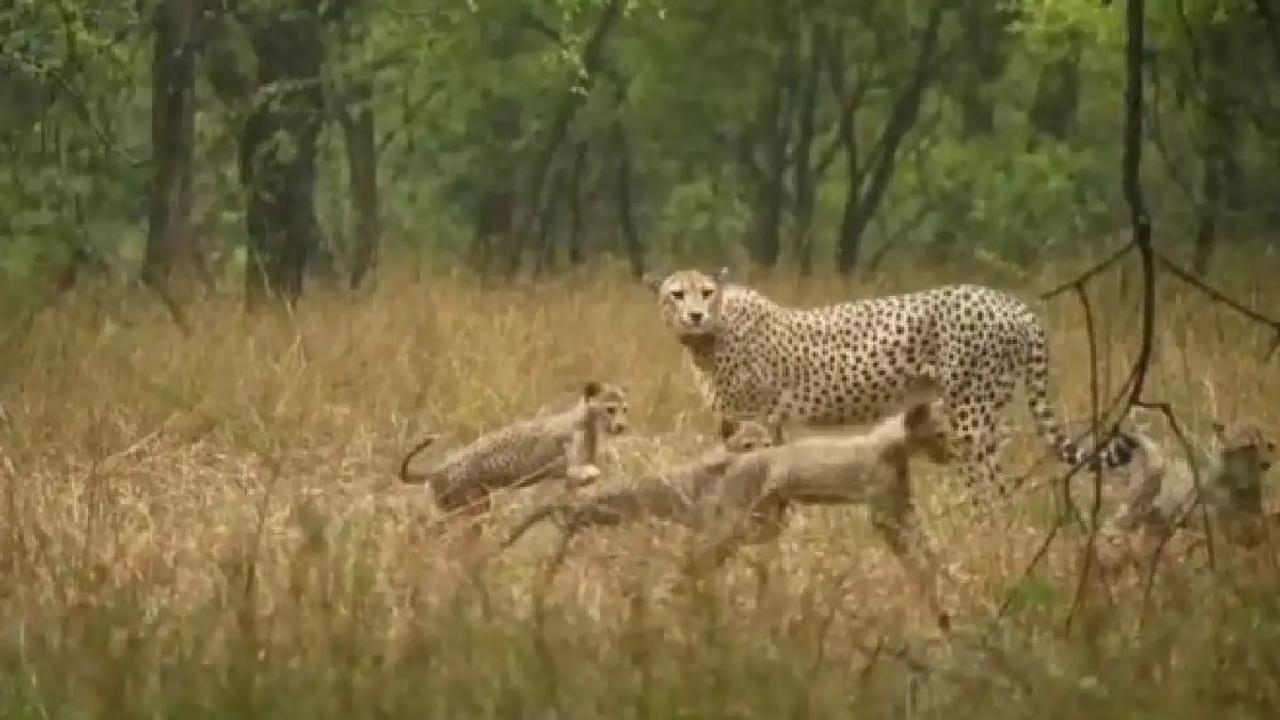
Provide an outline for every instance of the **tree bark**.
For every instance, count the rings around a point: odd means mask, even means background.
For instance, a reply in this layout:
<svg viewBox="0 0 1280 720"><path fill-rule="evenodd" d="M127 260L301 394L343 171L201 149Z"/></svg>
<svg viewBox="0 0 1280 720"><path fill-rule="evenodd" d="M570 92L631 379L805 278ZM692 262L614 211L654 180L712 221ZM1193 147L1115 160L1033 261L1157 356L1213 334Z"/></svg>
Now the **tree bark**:
<svg viewBox="0 0 1280 720"><path fill-rule="evenodd" d="M195 139L195 81L203 0L163 0L155 9L153 18L154 34L152 65L152 110L151 131L153 176L150 191L149 227L141 274L144 282L158 288L167 288L174 271L183 270L186 278L201 277L202 262L192 223L192 175Z"/></svg>
<svg viewBox="0 0 1280 720"><path fill-rule="evenodd" d="M924 30L916 63L906 86L896 100L877 143L873 157L868 158L868 166L864 172L857 169L854 155L852 122L842 123L849 160L849 185L837 248L837 268L843 274L848 274L858 265L864 232L876 213L892 179L898 150L915 123L924 94L936 73L940 28L945 2L940 2L932 8ZM844 96L842 71L837 67L841 59L833 57L832 80L842 100Z"/></svg>
<svg viewBox="0 0 1280 720"><path fill-rule="evenodd" d="M1275 61L1276 69L1280 71L1280 11L1275 4L1276 0L1254 0L1255 10L1261 19L1266 30L1269 42L1268 43Z"/></svg>
<svg viewBox="0 0 1280 720"><path fill-rule="evenodd" d="M775 266L781 251L781 231L786 199L787 147L790 140L794 103L792 99L796 93L799 60L797 55L798 29L787 26L784 40L786 47L777 67L774 82L760 108L757 126L760 130L764 146L764 165L757 174L757 211L754 222L754 237L750 248L752 260L758 264L767 267ZM778 22L786 22L786 17L780 17Z"/></svg>
<svg viewBox="0 0 1280 720"><path fill-rule="evenodd" d="M301 295L306 264L319 245L319 227L314 200L317 142L322 122L323 102L320 83L323 49L319 17L315 10L298 10L265 20L251 31L251 41L258 60L257 91L241 137L240 164L242 182L247 194L247 224L249 247L245 281L246 303L253 308L270 296L294 304Z"/></svg>
<svg viewBox="0 0 1280 720"><path fill-rule="evenodd" d="M1235 109L1240 100L1229 91L1234 80L1230 43L1237 42L1234 31L1238 32L1239 24L1207 28L1205 33L1203 73L1200 78L1204 103L1199 109L1201 130L1200 150L1202 157L1201 191L1193 253L1193 271L1200 276L1208 274L1216 250L1224 200L1233 201L1235 197L1226 197L1237 183L1240 172L1236 156L1238 131Z"/></svg>
<svg viewBox="0 0 1280 720"><path fill-rule="evenodd" d="M533 162L528 196L535 210L534 214L529 215L516 235L510 253L508 273L512 275L519 269L526 239L538 224L543 223L548 212L547 179L556 153L563 143L573 119L592 87L598 74L608 40L621 17L624 4L623 0L610 0L585 45L582 61L582 87L578 87L576 77L570 82L549 127L546 141Z"/></svg>
<svg viewBox="0 0 1280 720"><path fill-rule="evenodd" d="M1017 11L1002 7L1003 3L993 3L988 0L969 0L959 4L962 41L967 49L970 62L964 64L958 84L961 116L963 132L966 137L989 136L994 130L994 104L983 96L983 87L1001 77L1006 63L1005 37L1007 28Z"/></svg>
<svg viewBox="0 0 1280 720"><path fill-rule="evenodd" d="M797 135L794 166L795 222L796 255L800 274L807 276L812 272L812 223L816 200L817 177L813 167L812 152L815 134L815 120L822 63L818 36L826 31L819 22L814 22L809 29L807 41L808 67L802 79L798 104Z"/></svg>
<svg viewBox="0 0 1280 720"><path fill-rule="evenodd" d="M568 260L573 266L582 265L584 258L581 237L583 219L582 196L582 178L586 170L587 160L587 143L579 142L576 147L569 181L570 223L567 239Z"/></svg>
<svg viewBox="0 0 1280 720"><path fill-rule="evenodd" d="M615 90L615 106L611 125L615 155L617 164L616 189L616 201L619 221L626 250L631 275L636 279L642 278L645 270L643 247L636 228L632 198L632 163L630 146L623 118L626 102L626 91L621 79L616 79Z"/></svg>
<svg viewBox="0 0 1280 720"><path fill-rule="evenodd" d="M1037 82L1036 91L1030 113L1032 125L1039 133L1061 141L1066 139L1074 123L1078 107L1080 86L1079 69L1082 39L1078 32L1072 31L1067 39L1068 45L1061 56L1042 70Z"/></svg>
<svg viewBox="0 0 1280 720"><path fill-rule="evenodd" d="M362 78L350 87L348 106L341 116L349 175L350 191L354 209L354 246L353 260L349 282L352 289L359 288L371 271L376 268L381 240L382 226L380 215L375 120L372 105L372 88L368 78Z"/></svg>
<svg viewBox="0 0 1280 720"><path fill-rule="evenodd" d="M569 182L568 176L570 169L561 166L553 174L546 209L538 224L537 253L534 269L535 277L555 268L555 240L553 235L561 210L561 201Z"/></svg>

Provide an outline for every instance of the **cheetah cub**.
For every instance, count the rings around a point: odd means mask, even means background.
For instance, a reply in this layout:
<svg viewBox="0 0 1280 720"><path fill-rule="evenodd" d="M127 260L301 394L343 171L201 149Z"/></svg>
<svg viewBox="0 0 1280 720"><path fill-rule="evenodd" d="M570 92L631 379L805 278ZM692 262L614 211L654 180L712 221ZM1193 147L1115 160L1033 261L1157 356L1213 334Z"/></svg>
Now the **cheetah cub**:
<svg viewBox="0 0 1280 720"><path fill-rule="evenodd" d="M711 514L705 521L716 528L712 541L695 557L691 570L700 571L722 564L740 544L760 544L776 539L785 524L785 514L791 505L863 504L869 507L873 526L916 584L943 627L949 625L936 597L937 560L932 541L921 525L912 496L909 458L922 454L938 465L948 463L952 458L940 400L890 415L864 434L849 436L820 436L797 439L782 445L746 453L732 459L704 504Z"/></svg>
<svg viewBox="0 0 1280 720"><path fill-rule="evenodd" d="M694 524L696 506L707 493L735 455L770 446L774 443L774 433L761 424L753 421L743 421L729 438L699 458L643 480L634 486L607 491L594 497L571 503L557 502L545 504L530 511L509 534L502 547L507 548L540 522L554 518L563 530L562 547L583 530L599 526L614 526L636 521L646 517L674 522L689 526Z"/></svg>
<svg viewBox="0 0 1280 720"><path fill-rule="evenodd" d="M463 511L477 515L488 510L491 492L504 488L524 488L552 478L564 478L568 490L590 484L602 474L596 463L605 438L622 434L627 430L629 407L627 391L620 386L592 381L585 383L580 398L573 408L554 414L535 417L486 433L469 444L450 452L425 471L413 473L409 467L414 457L434 441L436 436L429 436L405 455L400 467L400 478L406 484L430 484L437 507L447 512Z"/></svg>
<svg viewBox="0 0 1280 720"><path fill-rule="evenodd" d="M1225 425L1213 423L1213 440L1205 456L1196 462L1200 487L1198 492L1191 467L1185 459L1169 460L1163 448L1147 435L1134 433L1138 446L1138 460L1120 481L1125 497L1099 530L1111 546L1113 558L1135 533L1146 541L1167 539L1186 526L1197 503L1203 503L1232 542L1247 546L1256 544L1263 516L1262 497L1264 476L1276 461L1277 446L1254 424Z"/></svg>

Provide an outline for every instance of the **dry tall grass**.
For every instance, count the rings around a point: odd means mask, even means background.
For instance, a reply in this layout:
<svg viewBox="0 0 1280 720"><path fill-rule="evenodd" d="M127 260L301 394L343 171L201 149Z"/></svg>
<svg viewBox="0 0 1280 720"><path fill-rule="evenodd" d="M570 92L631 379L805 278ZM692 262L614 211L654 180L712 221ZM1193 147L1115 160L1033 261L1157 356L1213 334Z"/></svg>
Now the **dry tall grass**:
<svg viewBox="0 0 1280 720"><path fill-rule="evenodd" d="M948 594L961 633L984 635L984 649L919 649L932 632L924 609L857 509L803 510L776 546L749 549L712 582L691 587L675 573L688 536L675 529L646 524L584 537L554 580L540 574L550 536L535 534L506 556L464 562L421 489L401 488L393 475L400 451L428 429L458 440L553 403L569 402L580 381L593 377L624 383L633 392L634 436L619 444L617 477L669 460L708 442L711 423L645 289L612 271L480 294L465 280L390 272L377 290L360 298L313 293L295 315L244 317L233 300L210 300L190 309L195 336L184 338L149 299L98 288L45 309L0 355L0 476L4 484L0 557L0 711L6 717L206 716L383 717L796 716L896 712L904 702L941 716L1131 716L1140 709L1169 717L1200 717L1206 707L1244 718L1280 707L1280 575L1269 547L1248 558L1219 546L1211 570L1201 553L1162 572L1141 632L1142 591L1132 578L1089 591L1082 619L1065 631L1085 536L1065 531L1029 578L1021 577L1049 525L1049 490L1029 490L982 522L948 510L958 490L944 471L922 464L919 483L934 531L957 577ZM1149 395L1172 402L1194 435L1203 436L1210 417L1252 417L1280 435L1280 371L1262 361L1267 334L1169 282L1162 284L1157 358ZM757 278L778 299L807 304L916 288L951 280L989 281L1030 296L1076 269L1061 265L1034 277L906 264L872 282ZM1078 307L1067 297L1041 309L1054 344L1056 398L1070 418L1088 414L1087 345ZM1104 397L1126 370L1137 335L1137 299L1112 275L1096 284ZM1251 260L1226 288L1255 307L1280 315L1275 259ZM1009 472L1024 472L1044 453L1039 439L1019 433L1005 454ZM488 526L501 533L517 509L550 489L503 495ZM929 669L875 646L885 638L908 641ZM1019 398L1007 416L1014 428L1029 432L1029 416ZM1031 477L1040 485L1061 469L1045 463Z"/></svg>

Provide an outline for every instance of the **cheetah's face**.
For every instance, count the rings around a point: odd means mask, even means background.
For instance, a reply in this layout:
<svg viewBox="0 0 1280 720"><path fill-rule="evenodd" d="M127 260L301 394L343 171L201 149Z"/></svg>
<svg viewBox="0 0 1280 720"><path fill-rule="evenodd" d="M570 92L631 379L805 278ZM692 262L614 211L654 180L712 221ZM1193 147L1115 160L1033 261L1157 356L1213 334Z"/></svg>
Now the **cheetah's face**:
<svg viewBox="0 0 1280 720"><path fill-rule="evenodd" d="M620 386L607 383L588 382L584 388L583 399L587 409L589 420L608 435L617 436L626 433L629 420L629 401L627 391Z"/></svg>
<svg viewBox="0 0 1280 720"><path fill-rule="evenodd" d="M675 271L664 278L646 275L645 282L656 294L663 319L667 326L681 337L695 337L712 335L718 330L722 295L722 283L727 274L727 268L713 276L693 269Z"/></svg>
<svg viewBox="0 0 1280 720"><path fill-rule="evenodd" d="M734 433L724 441L725 449L732 453L746 453L759 449L771 447L775 444L773 440L773 435L763 424L753 421L741 421Z"/></svg>
<svg viewBox="0 0 1280 720"><path fill-rule="evenodd" d="M1217 451L1224 466L1235 471L1240 477L1259 477L1268 471L1275 463L1277 455L1277 444L1265 436L1260 428L1252 424L1244 424L1227 427L1220 423L1214 423L1213 430Z"/></svg>

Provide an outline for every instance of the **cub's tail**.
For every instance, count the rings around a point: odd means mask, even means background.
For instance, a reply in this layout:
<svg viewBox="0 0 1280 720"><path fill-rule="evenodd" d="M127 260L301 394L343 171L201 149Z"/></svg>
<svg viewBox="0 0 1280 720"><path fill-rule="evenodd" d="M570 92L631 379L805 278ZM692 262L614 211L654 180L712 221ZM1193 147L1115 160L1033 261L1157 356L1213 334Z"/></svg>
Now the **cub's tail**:
<svg viewBox="0 0 1280 720"><path fill-rule="evenodd" d="M414 473L410 471L409 466L412 460L420 453L439 438L435 435L429 435L410 450L404 457L400 465L399 476L403 483L410 484L423 484L427 479L430 473Z"/></svg>
<svg viewBox="0 0 1280 720"><path fill-rule="evenodd" d="M565 513L567 507L562 503L549 503L531 511L516 525L499 547L504 550L508 548L527 532L540 522Z"/></svg>

